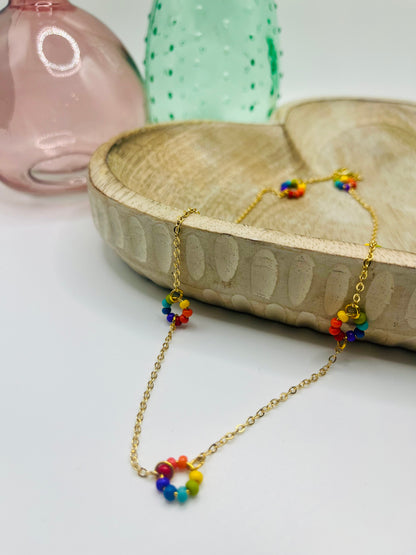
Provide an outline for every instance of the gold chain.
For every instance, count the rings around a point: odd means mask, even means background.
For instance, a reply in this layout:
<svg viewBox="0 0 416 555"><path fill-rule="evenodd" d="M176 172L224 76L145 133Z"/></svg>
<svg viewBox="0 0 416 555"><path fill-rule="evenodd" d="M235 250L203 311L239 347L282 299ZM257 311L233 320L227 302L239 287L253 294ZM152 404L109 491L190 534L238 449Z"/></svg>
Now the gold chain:
<svg viewBox="0 0 416 555"><path fill-rule="evenodd" d="M164 341L147 384L147 386L140 404L140 408L136 416L130 456L131 465L135 469L139 476L144 477L151 475L157 476L157 472L153 470L150 471L140 465L137 451L139 444L139 440L142 429L142 424L149 399L166 353L168 349L176 327L174 322L172 322L167 336ZM180 287L180 233L183 221L191 214L200 212L194 208L190 208L183 213L178 219L174 228L174 250L173 254L174 258L173 287L172 294L176 294L177 301L182 297L183 293Z"/></svg>
<svg viewBox="0 0 416 555"><path fill-rule="evenodd" d="M248 215L262 199L265 194L270 193L278 197L278 198L282 198L286 195L284 193L272 188L263 188L258 194L254 200L242 213L234 222L238 224L248 216Z"/></svg>
<svg viewBox="0 0 416 555"><path fill-rule="evenodd" d="M156 361L154 364L154 368L149 378L145 392L144 392L139 411L136 416L130 456L131 465L135 469L139 476L144 477L151 475L157 476L157 474L154 470L150 471L140 465L138 461L138 455L137 451L139 444L139 439L142 429L142 424L149 399L160 370L166 352L172 339L175 328L175 324L171 323L169 331L166 337Z"/></svg>
<svg viewBox="0 0 416 555"><path fill-rule="evenodd" d="M267 187L269 188L263 188L256 196L254 200L242 213L234 222L238 224L241 223L256 206L262 199L264 195L269 193L274 195L279 198L283 198L286 196L286 192L279 191L273 188ZM313 177L302 182L306 185L313 184L332 179L333 175L322 177Z"/></svg>
<svg viewBox="0 0 416 555"><path fill-rule="evenodd" d="M359 276L359 280L355 288L356 292L353 296L353 301L357 306L361 299L360 293L363 292L365 287L364 282L368 276L368 269L373 259L374 252L377 247L378 218L373 208L368 204L358 195L354 189L350 189L349 194L370 214L372 221L372 232L370 241L367 246L369 246L367 256L363 262L361 272Z"/></svg>
<svg viewBox="0 0 416 555"><path fill-rule="evenodd" d="M203 465L207 457L217 452L219 448L223 446L254 424L265 415L302 389L324 376L336 361L339 354L345 349L347 341L337 342L333 355L328 358L328 362L308 378L303 379L299 384L291 387L277 398L272 399L252 416L248 417L245 422L236 426L233 431L228 432L189 462L189 468L198 469ZM173 321L155 362L136 417L130 455L131 465L140 477L154 476L158 478L158 472L154 470L148 470L139 464L137 452L145 411L164 359L176 328ZM360 294L365 289L364 282L368 276L368 269L373 259L374 252L377 247L378 220L374 209L363 200L355 190L351 189L347 192L371 215L373 227L367 256L364 260L358 282L355 288L356 292L353 296L351 306L356 308L361 299ZM194 208L188 208L178 219L174 228L173 255L174 259L173 288L170 294L176 303L183 295L180 279L180 232L184 221L189 215L200 212ZM238 218L235 223L240 223L253 209L261 200L265 194L270 193L280 198L287 196L284 192L271 188L264 188L258 194L254 200ZM334 179L348 171L342 168L332 175L321 178L312 178L302 183L309 184ZM359 175L355 175L356 179L360 179Z"/></svg>
<svg viewBox="0 0 416 555"><path fill-rule="evenodd" d="M204 463L207 456L212 455L217 452L218 449L226 444L238 434L242 434L248 427L253 425L259 419L283 402L287 400L290 395L295 395L299 390L308 386L312 383L318 381L319 378L324 376L337 359L337 355L345 349L346 343L336 345L333 355L328 358L328 362L319 369L317 373L313 373L309 378L305 378L297 385L290 387L287 392L281 393L279 397L271 399L267 404L259 409L253 416L249 416L243 424L238 424L234 430L225 434L216 442L211 445L207 450L202 452L191 461L191 465L196 469L200 467Z"/></svg>
<svg viewBox="0 0 416 555"><path fill-rule="evenodd" d="M174 249L173 253L174 261L173 284L173 292L179 294L181 297L183 293L180 288L180 253L181 255L180 246L180 231L184 220L190 215L194 213L200 214L196 208L188 208L177 221L174 230L174 239L173 243Z"/></svg>

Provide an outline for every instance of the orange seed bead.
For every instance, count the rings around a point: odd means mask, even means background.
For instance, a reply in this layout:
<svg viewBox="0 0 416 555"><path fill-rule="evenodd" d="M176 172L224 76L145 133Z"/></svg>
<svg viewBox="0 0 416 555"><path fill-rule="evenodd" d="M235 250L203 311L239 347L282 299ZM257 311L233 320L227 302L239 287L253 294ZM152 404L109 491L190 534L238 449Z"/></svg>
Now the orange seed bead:
<svg viewBox="0 0 416 555"><path fill-rule="evenodd" d="M187 462L188 460L186 456L182 455L177 459L177 465L180 470L185 470L187 467Z"/></svg>

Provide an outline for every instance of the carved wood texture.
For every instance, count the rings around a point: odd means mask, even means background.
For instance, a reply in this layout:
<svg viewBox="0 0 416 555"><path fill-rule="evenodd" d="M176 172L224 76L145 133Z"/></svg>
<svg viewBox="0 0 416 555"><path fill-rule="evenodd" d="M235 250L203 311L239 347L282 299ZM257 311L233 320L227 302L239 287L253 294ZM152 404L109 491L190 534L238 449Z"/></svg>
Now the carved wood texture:
<svg viewBox="0 0 416 555"><path fill-rule="evenodd" d="M414 174L416 165L416 105L368 100L333 99L298 103L278 110L273 123L266 125L248 125L217 122L183 122L151 126L125 134L99 148L91 160L89 193L94 222L104 238L133 269L163 286L171 286L173 223L187 207L197 207L202 214L189 217L183 230L182 277L185 294L209 303L298 326L305 326L326 332L330 320L352 295L371 230L369 216L354 200L328 182L312 185L302 199L290 201L267 196L242 224L232 223L262 187L278 185L288 178L330 174L336 168L346 166L365 176L357 191L377 210L380 221L379 247L371 267L363 302L371 325L365 339L387 345L396 345L416 350L416 186Z"/></svg>

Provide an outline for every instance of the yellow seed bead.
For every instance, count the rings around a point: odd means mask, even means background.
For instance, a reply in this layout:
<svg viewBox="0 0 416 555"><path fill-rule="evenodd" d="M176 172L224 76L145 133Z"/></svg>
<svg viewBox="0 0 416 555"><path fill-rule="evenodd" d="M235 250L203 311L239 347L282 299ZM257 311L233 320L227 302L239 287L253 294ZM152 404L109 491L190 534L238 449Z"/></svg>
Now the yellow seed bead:
<svg viewBox="0 0 416 555"><path fill-rule="evenodd" d="M341 182L346 182L348 181L348 177L346 176L341 176L340 179Z"/></svg>
<svg viewBox="0 0 416 555"><path fill-rule="evenodd" d="M189 475L189 479L194 481L198 483L200 485L203 480L203 475L200 471L196 470L192 470Z"/></svg>
<svg viewBox="0 0 416 555"><path fill-rule="evenodd" d="M185 299L181 301L179 305L181 309L185 309L189 307L190 303L188 300Z"/></svg>
<svg viewBox="0 0 416 555"><path fill-rule="evenodd" d="M301 183L298 185L298 189L300 190L304 190L303 191L307 188L306 187L305 183Z"/></svg>
<svg viewBox="0 0 416 555"><path fill-rule="evenodd" d="M346 322L347 322L349 318L345 311L341 310L337 313L337 315L338 319L345 323Z"/></svg>

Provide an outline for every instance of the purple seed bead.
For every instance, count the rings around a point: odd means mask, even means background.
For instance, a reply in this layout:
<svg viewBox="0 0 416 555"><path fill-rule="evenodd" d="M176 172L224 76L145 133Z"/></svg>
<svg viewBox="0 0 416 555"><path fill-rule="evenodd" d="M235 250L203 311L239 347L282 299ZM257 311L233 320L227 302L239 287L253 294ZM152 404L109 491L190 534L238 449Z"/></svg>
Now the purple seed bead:
<svg viewBox="0 0 416 555"><path fill-rule="evenodd" d="M167 316L167 321L171 323L173 320L175 315L173 314L175 313L170 312Z"/></svg>
<svg viewBox="0 0 416 555"><path fill-rule="evenodd" d="M163 478L159 478L156 482L156 486L159 491L163 491L165 487L169 485L170 483L169 479L165 477L161 477Z"/></svg>
<svg viewBox="0 0 416 555"><path fill-rule="evenodd" d="M348 342L352 342L355 341L356 337L353 331L348 331L346 334L346 335Z"/></svg>
<svg viewBox="0 0 416 555"><path fill-rule="evenodd" d="M345 183L343 188L344 188L345 191L349 191L350 187L351 186L347 183Z"/></svg>

